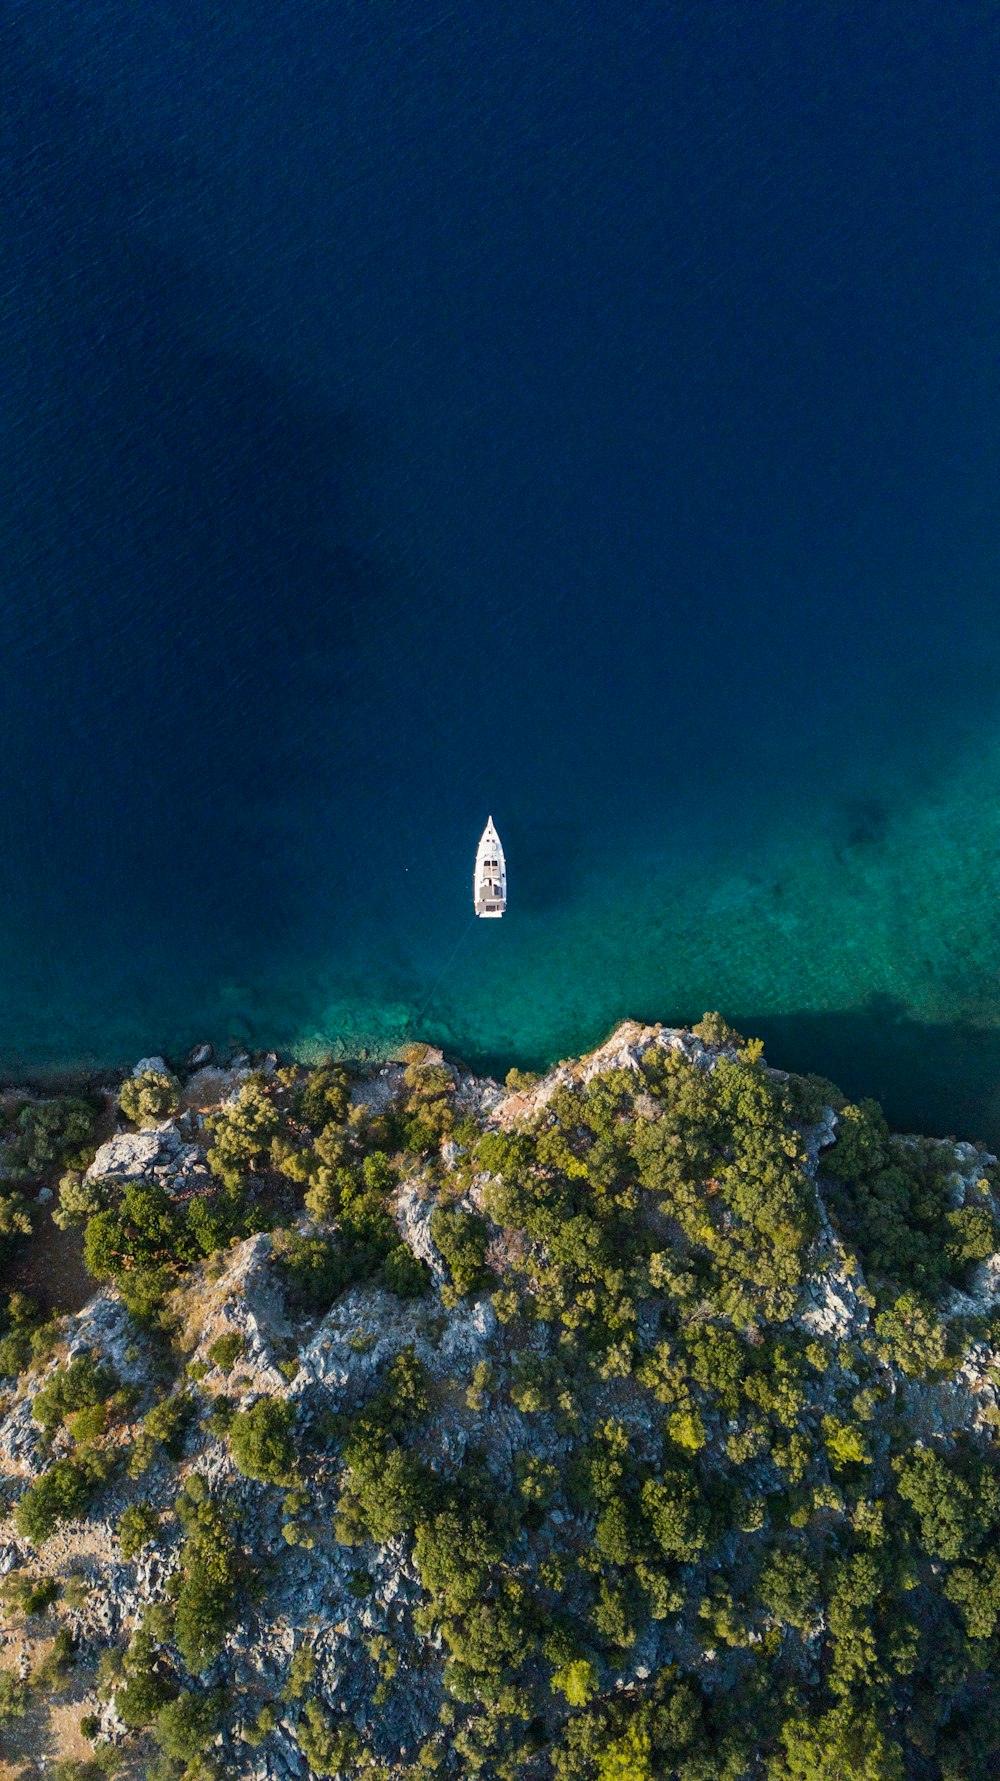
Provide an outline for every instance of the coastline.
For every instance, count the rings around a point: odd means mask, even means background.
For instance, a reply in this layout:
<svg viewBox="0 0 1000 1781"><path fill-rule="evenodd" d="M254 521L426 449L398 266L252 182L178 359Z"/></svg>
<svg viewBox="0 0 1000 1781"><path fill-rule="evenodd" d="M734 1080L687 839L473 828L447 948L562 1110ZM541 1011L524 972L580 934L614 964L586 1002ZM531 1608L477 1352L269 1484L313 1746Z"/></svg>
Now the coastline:
<svg viewBox="0 0 1000 1781"><path fill-rule="evenodd" d="M49 1179L61 1168L57 1224L87 1268L78 1295L31 1305L8 1273L0 1407L0 1531L9 1563L2 1605L29 1660L4 1682L23 1755L121 1752L128 1781L150 1772L151 1746L175 1750L178 1719L221 1749L225 1772L249 1781L337 1773L410 1781L414 1749L431 1753L433 1774L535 1773L537 1745L511 1770L509 1719L477 1715L476 1702L501 1685L524 1690L562 1774L611 1775L575 1762L580 1710L590 1710L591 1748L629 1755L629 1725L665 1725L662 1772L674 1761L673 1725L658 1710L678 1687L698 1721L698 1772L722 1772L732 1740L714 1705L747 1689L752 1714L740 1708L741 1775L755 1774L775 1742L831 1733L824 1700L844 1670L840 1552L890 1544L887 1578L906 1608L917 1566L941 1607L972 1607L949 1650L949 1706L982 1682L981 1645L999 1610L940 1577L936 1520L922 1510L928 1466L958 1504L980 1502L1000 1525L994 1449L1000 1418L1000 1180L996 1157L971 1145L891 1134L875 1104L853 1105L830 1083L778 1070L716 1014L689 1029L626 1020L591 1053L498 1083L458 1071L426 1044L353 1077L335 1067L307 1071L245 1054L228 1070L200 1054L183 1084L141 1058L79 1153L68 1107L19 1131L17 1157L47 1132ZM793 1715L766 1636L777 1627L800 1672L803 1609L817 1623ZM906 1743L910 1663L896 1675L891 1646L883 1669L893 1695L877 1734ZM790 1527L800 1553L837 1541L838 1563L804 1571L809 1599L786 1592ZM491 1764L450 1762L473 1734ZM58 1207L49 1185L36 1195L42 1228ZM533 1616L496 1620L531 1594ZM55 1625L61 1668L44 1667Z"/></svg>

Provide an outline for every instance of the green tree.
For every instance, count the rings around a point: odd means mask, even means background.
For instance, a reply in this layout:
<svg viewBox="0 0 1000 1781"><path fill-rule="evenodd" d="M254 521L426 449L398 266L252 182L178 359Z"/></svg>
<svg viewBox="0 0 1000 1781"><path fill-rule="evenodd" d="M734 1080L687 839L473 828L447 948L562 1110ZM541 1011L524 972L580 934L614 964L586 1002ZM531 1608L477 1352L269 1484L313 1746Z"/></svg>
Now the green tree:
<svg viewBox="0 0 1000 1781"><path fill-rule="evenodd" d="M879 1313L875 1320L875 1327L886 1358L910 1377L921 1378L948 1370L948 1352L947 1331L932 1309L913 1294L902 1294L887 1308Z"/></svg>
<svg viewBox="0 0 1000 1781"><path fill-rule="evenodd" d="M984 1534L1000 1520L1000 1488L992 1474L980 1470L975 1482L964 1476L955 1464L936 1451L922 1447L898 1463L897 1486L900 1497L911 1505L919 1521L921 1545L931 1557L954 1561L973 1554Z"/></svg>
<svg viewBox="0 0 1000 1781"><path fill-rule="evenodd" d="M219 1688L199 1693L185 1688L172 1700L163 1705L156 1715L154 1733L157 1742L166 1755L183 1762L190 1762L208 1747L213 1737L217 1723L225 1703L225 1692Z"/></svg>
<svg viewBox="0 0 1000 1781"><path fill-rule="evenodd" d="M26 1715L30 1704L30 1690L27 1683L17 1677L10 1670L0 1670L0 1728Z"/></svg>
<svg viewBox="0 0 1000 1781"><path fill-rule="evenodd" d="M707 1517L696 1486L687 1475L676 1471L665 1474L661 1479L650 1479L643 1485L641 1496L643 1511L656 1544L665 1555L682 1563L693 1562L704 1548L707 1537Z"/></svg>
<svg viewBox="0 0 1000 1781"><path fill-rule="evenodd" d="M849 1781L902 1781L904 1770L900 1748L879 1723L875 1710L860 1711L843 1702L830 1711L812 1719L800 1714L787 1721L781 1731L783 1751L772 1759L768 1768L769 1781Z"/></svg>
<svg viewBox="0 0 1000 1781"><path fill-rule="evenodd" d="M819 1578L801 1550L774 1551L768 1559L760 1578L760 1597L767 1610L777 1619L797 1628L805 1628L816 1615L819 1595Z"/></svg>
<svg viewBox="0 0 1000 1781"><path fill-rule="evenodd" d="M597 1781L656 1781L652 1760L652 1742L648 1731L636 1717L623 1733L612 1741L598 1761L596 1772Z"/></svg>
<svg viewBox="0 0 1000 1781"><path fill-rule="evenodd" d="M295 1409L285 1401L266 1396L257 1399L248 1411L234 1414L229 1431L230 1446L237 1468L247 1476L263 1482L287 1485L295 1467L295 1447L293 1437L295 1422Z"/></svg>
<svg viewBox="0 0 1000 1781"><path fill-rule="evenodd" d="M143 1419L143 1427L146 1434L163 1446L168 1456L176 1461L182 1457L187 1430L197 1414L197 1402L190 1391L175 1391L152 1406Z"/></svg>
<svg viewBox="0 0 1000 1781"><path fill-rule="evenodd" d="M315 1131L320 1131L329 1124L342 1125L346 1119L350 1108L350 1079L343 1067L327 1064L311 1070L298 1096L297 1113L302 1122Z"/></svg>
<svg viewBox="0 0 1000 1781"><path fill-rule="evenodd" d="M891 1155L889 1130L883 1111L876 1101L868 1099L858 1104L850 1103L842 1107L837 1117L835 1146L823 1154L823 1173L848 1181L877 1172L888 1164Z"/></svg>
<svg viewBox="0 0 1000 1781"><path fill-rule="evenodd" d="M51 1173L57 1166L65 1166L75 1160L75 1154L92 1142L100 1102L76 1097L58 1097L48 1100L23 1104L15 1117L13 1137L6 1147L4 1161L6 1174L16 1179L31 1179Z"/></svg>
<svg viewBox="0 0 1000 1781"><path fill-rule="evenodd" d="M36 1545L42 1544L62 1521L82 1517L86 1512L99 1479L91 1467L78 1460L66 1457L58 1459L21 1495L15 1510L15 1523L19 1534Z"/></svg>
<svg viewBox="0 0 1000 1781"><path fill-rule="evenodd" d="M100 1179L90 1180L84 1171L70 1169L60 1177L58 1203L52 1213L52 1218L58 1227L65 1230L84 1224L95 1214L105 1209L109 1202L110 1194L107 1184Z"/></svg>
<svg viewBox="0 0 1000 1781"><path fill-rule="evenodd" d="M0 1588L0 1600L8 1611L18 1611L27 1616L44 1613L59 1597L62 1589L55 1579L44 1575L16 1571L7 1576Z"/></svg>
<svg viewBox="0 0 1000 1781"><path fill-rule="evenodd" d="M404 1244L400 1243L391 1249L385 1258L384 1265L385 1284L387 1288L401 1298L414 1298L423 1296L429 1291L431 1284L431 1273L426 1263L418 1257Z"/></svg>
<svg viewBox="0 0 1000 1781"><path fill-rule="evenodd" d="M246 1346L244 1336L237 1330L230 1330L219 1336L208 1349L208 1358L212 1366L228 1373L243 1354Z"/></svg>
<svg viewBox="0 0 1000 1781"><path fill-rule="evenodd" d="M946 1214L945 1221L949 1234L946 1247L950 1259L959 1266L987 1259L998 1248L998 1233L992 1214L986 1204L967 1204L961 1208Z"/></svg>
<svg viewBox="0 0 1000 1781"><path fill-rule="evenodd" d="M553 1674L550 1685L553 1692L560 1692L571 1707L585 1707L598 1690L598 1679L596 1666L587 1658L578 1658L567 1664Z"/></svg>
<svg viewBox="0 0 1000 1781"><path fill-rule="evenodd" d="M466 1296L484 1283L488 1237L485 1223L476 1214L459 1208L437 1207L430 1220L430 1236L448 1268L455 1291L460 1296Z"/></svg>
<svg viewBox="0 0 1000 1781"><path fill-rule="evenodd" d="M76 1358L66 1366L56 1370L47 1383L36 1395L32 1404L32 1416L50 1433L60 1426L69 1413L104 1403L119 1384L118 1375L112 1367L98 1362L92 1354L87 1353Z"/></svg>
<svg viewBox="0 0 1000 1781"><path fill-rule="evenodd" d="M186 1665L193 1673L201 1673L218 1655L234 1611L236 1584L236 1547L225 1503L213 1499L206 1482L200 1474L191 1474L175 1505L186 1535L181 1554L180 1582L176 1593L175 1642Z"/></svg>
<svg viewBox="0 0 1000 1781"><path fill-rule="evenodd" d="M85 1261L88 1271L97 1279L111 1278L124 1284L135 1274L188 1265L198 1253L187 1237L184 1216L159 1183L130 1182L125 1186L118 1204L98 1213L88 1221L85 1234Z"/></svg>
<svg viewBox="0 0 1000 1781"><path fill-rule="evenodd" d="M159 1528L159 1517L149 1502L139 1502L126 1507L119 1518L117 1530L121 1555L127 1561L136 1557L142 1549L154 1540Z"/></svg>
<svg viewBox="0 0 1000 1781"><path fill-rule="evenodd" d="M353 1728L335 1725L318 1700L313 1697L306 1702L296 1730L297 1741L312 1773L319 1777L333 1777L351 1768L358 1751L358 1740Z"/></svg>
<svg viewBox="0 0 1000 1781"><path fill-rule="evenodd" d="M246 1172L263 1163L280 1123L280 1115L261 1078L249 1077L236 1096L206 1121L213 1142L208 1152L209 1166L229 1189L238 1189Z"/></svg>
<svg viewBox="0 0 1000 1781"><path fill-rule="evenodd" d="M147 1127L169 1118L176 1112L179 1102L180 1085L176 1078L164 1072L148 1069L122 1082L118 1097L118 1104L125 1117L137 1126Z"/></svg>

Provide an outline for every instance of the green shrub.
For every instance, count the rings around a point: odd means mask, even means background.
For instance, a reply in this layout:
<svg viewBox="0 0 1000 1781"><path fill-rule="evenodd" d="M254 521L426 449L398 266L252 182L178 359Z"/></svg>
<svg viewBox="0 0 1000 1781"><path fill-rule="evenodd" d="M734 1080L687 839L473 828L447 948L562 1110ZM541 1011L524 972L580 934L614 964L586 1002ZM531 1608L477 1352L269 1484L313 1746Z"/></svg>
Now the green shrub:
<svg viewBox="0 0 1000 1781"><path fill-rule="evenodd" d="M241 1734L244 1742L252 1748L258 1748L278 1724L278 1712L271 1704L265 1704L260 1710L253 1724L244 1727Z"/></svg>
<svg viewBox="0 0 1000 1781"><path fill-rule="evenodd" d="M578 1658L556 1671L551 1678L551 1690L562 1694L571 1707L585 1707L597 1692L598 1678L595 1665L588 1659Z"/></svg>
<svg viewBox="0 0 1000 1781"><path fill-rule="evenodd" d="M124 1724L131 1729L141 1729L151 1724L169 1697L169 1684L165 1676L156 1667L133 1670L115 1693L115 1711Z"/></svg>
<svg viewBox="0 0 1000 1781"><path fill-rule="evenodd" d="M213 1342L208 1351L208 1358L212 1365L228 1373L245 1351L245 1340L241 1333L234 1330L221 1335Z"/></svg>
<svg viewBox="0 0 1000 1781"><path fill-rule="evenodd" d="M455 1607L485 1594L491 1570L502 1559L503 1543L482 1506L454 1506L441 1509L419 1525L416 1535L414 1557L424 1590L445 1599Z"/></svg>
<svg viewBox="0 0 1000 1781"><path fill-rule="evenodd" d="M8 1295L0 1295L0 1376L15 1376L25 1369L31 1361L44 1355L57 1339L58 1329L55 1320L43 1321L40 1309L28 1294L13 1292Z"/></svg>
<svg viewBox="0 0 1000 1781"><path fill-rule="evenodd" d="M27 1199L19 1192L0 1187L0 1253L5 1253L16 1238L31 1235L33 1228L32 1208Z"/></svg>
<svg viewBox="0 0 1000 1781"><path fill-rule="evenodd" d="M350 1106L350 1082L346 1071L337 1066L325 1065L311 1070L298 1096L296 1111L300 1120L316 1132L330 1124L341 1125L346 1120Z"/></svg>
<svg viewBox="0 0 1000 1781"><path fill-rule="evenodd" d="M214 1500L204 1479L196 1472L190 1476L175 1505L187 1537L182 1548L180 1580L176 1595L175 1641L186 1666L194 1673L200 1673L218 1656L235 1608L236 1576L236 1546L225 1504Z"/></svg>
<svg viewBox="0 0 1000 1781"><path fill-rule="evenodd" d="M405 1244L400 1243L390 1250L385 1258L383 1266L386 1287L401 1298L415 1298L425 1295L431 1287L431 1273L426 1263L415 1255Z"/></svg>
<svg viewBox="0 0 1000 1781"><path fill-rule="evenodd" d="M112 1367L100 1363L90 1354L83 1354L64 1367L57 1369L46 1384L36 1395L32 1404L32 1416L50 1433L60 1426L68 1414L86 1408L103 1404L119 1384L118 1376Z"/></svg>
<svg viewBox="0 0 1000 1781"><path fill-rule="evenodd" d="M30 1703L30 1691L27 1683L21 1680L8 1670L0 1670L0 1728L27 1714Z"/></svg>
<svg viewBox="0 0 1000 1781"><path fill-rule="evenodd" d="M536 1086L541 1079L540 1075L536 1072L526 1071L516 1067L512 1067L507 1072L503 1083L509 1092L526 1093Z"/></svg>
<svg viewBox="0 0 1000 1781"><path fill-rule="evenodd" d="M60 1229L69 1229L77 1225L85 1225L89 1218L105 1208L109 1204L110 1192L108 1185L102 1180L88 1180L85 1172L78 1169L70 1169L63 1174L59 1182L58 1203L52 1213L53 1220Z"/></svg>
<svg viewBox="0 0 1000 1781"><path fill-rule="evenodd" d="M405 1148L413 1154L420 1155L436 1147L453 1128L455 1083L451 1071L444 1065L422 1058L409 1063L404 1074L406 1114L402 1123Z"/></svg>
<svg viewBox="0 0 1000 1781"><path fill-rule="evenodd" d="M458 1208L437 1207L430 1220L430 1236L448 1268L456 1292L461 1297L473 1292L485 1283L485 1261L488 1244L487 1229L482 1219L475 1214Z"/></svg>
<svg viewBox="0 0 1000 1781"><path fill-rule="evenodd" d="M197 1415L197 1400L190 1391L178 1391L164 1398L150 1409L143 1418L143 1429L151 1439L163 1446L169 1458L177 1461L182 1457L187 1431Z"/></svg>
<svg viewBox="0 0 1000 1781"><path fill-rule="evenodd" d="M336 1726L316 1698L306 1702L296 1730L296 1737L301 1751L313 1774L319 1777L330 1777L338 1775L351 1767L358 1753L358 1738L352 1727Z"/></svg>
<svg viewBox="0 0 1000 1781"><path fill-rule="evenodd" d="M41 1614L59 1598L60 1586L54 1578L16 1571L8 1576L0 1587L0 1600L8 1611L14 1610L26 1615Z"/></svg>
<svg viewBox="0 0 1000 1781"><path fill-rule="evenodd" d="M209 1166L228 1188L238 1188L247 1172L263 1163L280 1123L280 1115L261 1078L251 1077L242 1086L235 1098L209 1117L207 1125L212 1141L208 1154Z"/></svg>
<svg viewBox="0 0 1000 1781"><path fill-rule="evenodd" d="M404 1350L395 1358L368 1406L355 1418L344 1447L346 1477L334 1530L343 1543L354 1545L369 1537L381 1544L415 1525L427 1509L431 1492L426 1468L399 1445L403 1435L427 1413L429 1402L426 1374L412 1350Z"/></svg>
<svg viewBox="0 0 1000 1781"><path fill-rule="evenodd" d="M29 1179L45 1175L74 1161L77 1153L92 1142L99 1109L99 1102L78 1097L58 1097L50 1100L22 1105L15 1119L13 1136L6 1148L4 1160L6 1172L14 1178Z"/></svg>
<svg viewBox="0 0 1000 1781"><path fill-rule="evenodd" d="M358 1436L351 1441L345 1452L348 1468L348 1483L340 1503L334 1530L343 1544L354 1545L368 1537L381 1544L413 1528L426 1508L428 1499L428 1479L424 1468L415 1458L398 1447L387 1445L369 1436Z"/></svg>
<svg viewBox="0 0 1000 1781"><path fill-rule="evenodd" d="M82 1612L91 1593L92 1583L87 1573L74 1569L67 1577L63 1590L63 1599L66 1607L75 1612Z"/></svg>
<svg viewBox="0 0 1000 1781"><path fill-rule="evenodd" d="M66 1426L74 1441L81 1444L91 1443L100 1439L107 1432L108 1420L108 1407L104 1404L95 1404L70 1413L66 1418Z"/></svg>
<svg viewBox="0 0 1000 1781"><path fill-rule="evenodd" d="M300 1645L293 1654L286 1685L282 1692L282 1700L287 1703L299 1700L304 1696L315 1680L317 1665L314 1653L309 1646Z"/></svg>
<svg viewBox="0 0 1000 1781"><path fill-rule="evenodd" d="M62 1458L55 1461L21 1496L15 1509L15 1521L18 1533L36 1545L42 1544L62 1521L81 1517L85 1514L100 1478L87 1464L72 1458Z"/></svg>
<svg viewBox="0 0 1000 1781"><path fill-rule="evenodd" d="M274 1246L288 1285L291 1305L324 1312L348 1285L375 1277L390 1254L401 1246L398 1231L388 1211L388 1197L398 1178L387 1157L376 1151L359 1164L323 1172L306 1197L307 1208L314 1217L337 1220L336 1237L304 1236L288 1231L279 1232Z"/></svg>
<svg viewBox="0 0 1000 1781"><path fill-rule="evenodd" d="M288 1484L294 1469L296 1456L293 1435L295 1424L295 1409L286 1402L273 1397L260 1397L247 1412L238 1412L233 1416L229 1430L230 1447L236 1465L245 1475L260 1481L276 1484Z"/></svg>
<svg viewBox="0 0 1000 1781"><path fill-rule="evenodd" d="M209 1746L213 1738L217 1723L225 1704L225 1693L221 1688L199 1693L184 1688L177 1697L163 1705L156 1714L154 1730L156 1741L166 1755L182 1762L190 1762Z"/></svg>
<svg viewBox="0 0 1000 1781"><path fill-rule="evenodd" d="M285 1280L290 1307L324 1313L349 1282L349 1271L343 1254L336 1242L320 1236L305 1236L293 1231L285 1230L275 1234L275 1253L280 1270Z"/></svg>
<svg viewBox="0 0 1000 1781"><path fill-rule="evenodd" d="M698 1023L694 1024L690 1031L708 1045L733 1047L739 1049L744 1045L744 1041L739 1033L717 1012L705 1012Z"/></svg>
<svg viewBox="0 0 1000 1781"><path fill-rule="evenodd" d="M118 1104L125 1117L137 1126L147 1127L169 1118L178 1110L180 1085L174 1076L150 1069L123 1081L119 1091Z"/></svg>
<svg viewBox="0 0 1000 1781"><path fill-rule="evenodd" d="M128 1561L136 1557L143 1548L155 1539L160 1524L158 1515L148 1502L140 1502L126 1507L119 1518L117 1530L122 1558Z"/></svg>

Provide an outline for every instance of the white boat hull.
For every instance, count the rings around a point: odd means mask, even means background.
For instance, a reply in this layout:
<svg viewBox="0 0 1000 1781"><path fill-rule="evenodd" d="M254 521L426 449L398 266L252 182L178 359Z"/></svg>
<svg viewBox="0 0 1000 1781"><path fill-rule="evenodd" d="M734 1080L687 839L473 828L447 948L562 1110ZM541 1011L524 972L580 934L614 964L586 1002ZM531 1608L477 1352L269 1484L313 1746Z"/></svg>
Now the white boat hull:
<svg viewBox="0 0 1000 1781"><path fill-rule="evenodd" d="M476 915L485 919L501 918L506 909L507 889L505 855L491 816L478 845L474 876L474 904Z"/></svg>

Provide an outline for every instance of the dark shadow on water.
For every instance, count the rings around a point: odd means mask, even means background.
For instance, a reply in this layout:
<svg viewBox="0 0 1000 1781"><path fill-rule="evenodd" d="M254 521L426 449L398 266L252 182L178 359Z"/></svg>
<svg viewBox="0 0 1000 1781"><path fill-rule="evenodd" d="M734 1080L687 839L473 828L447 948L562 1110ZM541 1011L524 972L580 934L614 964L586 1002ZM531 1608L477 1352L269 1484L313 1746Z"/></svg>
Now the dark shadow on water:
<svg viewBox="0 0 1000 1781"><path fill-rule="evenodd" d="M846 849L853 850L875 848L883 842L889 826L892 813L886 801L874 798L856 798L843 802L842 813L845 821L846 835L840 838L836 851L839 858Z"/></svg>
<svg viewBox="0 0 1000 1781"><path fill-rule="evenodd" d="M873 1097L883 1104L892 1129L971 1140L1000 1153L1000 1029L964 1022L925 1023L912 1019L900 1004L881 998L862 1010L824 1014L798 1012L782 1016L761 1016L727 1008L721 1010L742 1035L763 1039L768 1063L777 1068L825 1076L851 1098ZM477 1049L467 1034L438 1029L431 1018L425 1036L460 1054L476 1070L502 1079L511 1065L540 1071L552 1067L556 1057L526 1054L513 1040L505 1047L502 1037L487 1050ZM572 1056L597 1047L624 1018L686 1026L700 1019L703 1009L674 1010L638 1008L621 1010L618 1017L584 1031L567 1029L559 1055Z"/></svg>
<svg viewBox="0 0 1000 1781"><path fill-rule="evenodd" d="M196 170L167 147L130 157L105 133L95 108L49 72L13 27L0 28L0 230L26 342L16 351L0 323L0 349L7 348L12 412L26 445L0 462L0 539L8 575L9 621L0 676L5 792L0 804L0 850L7 874L6 919L24 957L57 951L61 1011L79 1002L85 966L104 971L111 1001L132 991L111 988L126 959L138 982L136 1017L160 1034L163 969L190 973L192 1000L204 979L238 970L261 977L286 958L314 897L305 849L280 846L282 809L317 807L316 830L349 797L336 760L352 697L352 668L367 621L387 595L356 490L366 484L371 442L356 414L335 411L309 388L276 379L250 355L219 349L226 321L182 223ZM20 1007L40 1000L25 987Z"/></svg>
<svg viewBox="0 0 1000 1781"><path fill-rule="evenodd" d="M741 1032L764 1039L768 1061L777 1067L825 1075L852 1097L873 1096L883 1104L892 1128L981 1141L1000 1151L1000 1030L968 1022L928 1023L913 1020L899 1004L885 998L862 1010L830 1014L794 1013L784 1016L729 1015Z"/></svg>

